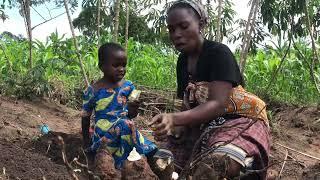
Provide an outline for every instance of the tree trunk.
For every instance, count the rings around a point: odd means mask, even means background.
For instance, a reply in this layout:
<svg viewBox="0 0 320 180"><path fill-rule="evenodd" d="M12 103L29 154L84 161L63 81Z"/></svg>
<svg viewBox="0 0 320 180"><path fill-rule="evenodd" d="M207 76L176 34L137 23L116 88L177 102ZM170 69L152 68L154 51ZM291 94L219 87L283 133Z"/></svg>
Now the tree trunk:
<svg viewBox="0 0 320 180"><path fill-rule="evenodd" d="M254 30L255 26L255 22L256 16L258 12L259 4L260 3L259 0L257 0L255 9L254 14L252 19L252 23L250 28L249 35L248 37L246 46L245 51L243 57L242 72L243 73L245 68L246 62L247 57L249 49L251 43L252 35L251 35Z"/></svg>
<svg viewBox="0 0 320 180"><path fill-rule="evenodd" d="M240 60L239 64L241 73L243 74L245 67L246 59L247 55L250 45L251 38L251 34L254 28L256 15L259 7L259 0L253 0L252 3L245 30L245 32L242 45L242 49L240 55Z"/></svg>
<svg viewBox="0 0 320 180"><path fill-rule="evenodd" d="M119 22L120 6L120 0L116 0L115 5L115 11L114 26L114 36L113 38L114 42L118 42L118 36Z"/></svg>
<svg viewBox="0 0 320 180"><path fill-rule="evenodd" d="M216 37L216 41L219 42L223 41L222 40L221 29L221 20L222 12L223 6L222 8L223 4L223 2L224 1L220 0L218 2L218 9L217 24Z"/></svg>
<svg viewBox="0 0 320 180"><path fill-rule="evenodd" d="M128 0L125 0L126 10L126 22L125 37L125 48L127 52L128 48L127 50L128 47L128 38L129 24L129 15L130 11L129 4Z"/></svg>
<svg viewBox="0 0 320 180"><path fill-rule="evenodd" d="M203 37L210 39L211 39L212 34L211 29L211 18L208 17L207 19L207 23L205 27L203 28L202 33ZM205 5L204 7L206 10L208 14L208 16L210 16L209 14L210 10L210 6L211 6L210 0L207 0Z"/></svg>
<svg viewBox="0 0 320 180"><path fill-rule="evenodd" d="M31 1L29 0L23 0L22 3L22 8L24 15L26 26L27 34L29 42L29 68L31 69L33 67L32 54L32 33L31 20L31 16L30 9Z"/></svg>
<svg viewBox="0 0 320 180"><path fill-rule="evenodd" d="M89 82L85 71L84 66L82 62L82 60L79 50L77 40L74 32L74 28L72 22L72 20L70 14L68 5L67 0L64 0L64 4L66 11L70 27L70 28L73 38L74 45L76 49L76 53L78 58L81 70L83 74L84 80L88 88L89 85Z"/></svg>
<svg viewBox="0 0 320 180"><path fill-rule="evenodd" d="M100 43L100 18L101 4L101 0L97 0L97 49L99 49Z"/></svg>
<svg viewBox="0 0 320 180"><path fill-rule="evenodd" d="M308 1L306 0L305 3L305 8L304 6L305 12L306 20L306 25L310 35L311 41L312 46L313 54L312 60L310 66L310 74L313 81L318 92L320 93L320 84L314 74L314 68L316 59L319 63L319 59L316 46L315 44L315 40L313 34L312 25L310 21L308 7Z"/></svg>

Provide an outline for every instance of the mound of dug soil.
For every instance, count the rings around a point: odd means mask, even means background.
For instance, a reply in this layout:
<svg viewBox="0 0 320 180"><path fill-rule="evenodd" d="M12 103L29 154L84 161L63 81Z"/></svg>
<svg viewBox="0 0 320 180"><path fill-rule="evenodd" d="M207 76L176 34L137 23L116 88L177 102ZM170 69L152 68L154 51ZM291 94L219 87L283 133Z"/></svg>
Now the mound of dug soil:
<svg viewBox="0 0 320 180"><path fill-rule="evenodd" d="M47 179L71 179L64 165L57 164L51 161L45 156L41 155L42 154L33 153L20 147L14 142L10 142L3 139L0 142L1 155L0 158L0 167L5 168L6 173L10 179L43 179L44 176Z"/></svg>
<svg viewBox="0 0 320 180"><path fill-rule="evenodd" d="M89 179L94 176L87 174L85 169L72 162L76 157L80 163L86 165L86 158L81 148L81 140L79 134L67 134L60 132L50 132L50 133L33 140L24 142L24 143L19 142L21 147L17 146L17 142L10 146L16 148L10 152L15 152L18 148L21 152L21 156L25 152L34 158L24 158L20 156L16 157L17 159L12 159L12 156L7 156L13 162L12 166L8 166L9 169L17 169L12 167L18 159L24 159L23 166L27 167L26 170L20 169L24 172L29 172L34 176L29 176L29 174L19 174L8 172L10 174L14 174L14 178L27 177L38 179L43 176L49 179L66 179L70 178L62 158L62 147L58 140L58 135L64 139L66 155L68 160L74 169L80 169L81 172L78 171L76 175L82 179ZM97 153L96 163L93 163L93 160L88 157L89 161L88 160L89 169L92 170L94 175L106 180L112 179L135 180L142 179L155 180L159 178L153 173L145 159L134 162L130 162L126 163L126 168L120 172L114 168L113 159L108 153ZM44 162L42 164L38 165L38 161ZM8 146L11 142L6 141ZM34 165L29 167L28 163ZM52 169L56 169L56 171L49 171ZM30 168L35 170L30 171ZM57 169L53 166L59 167ZM54 174L58 172L58 175ZM38 169L34 168L38 167Z"/></svg>
<svg viewBox="0 0 320 180"><path fill-rule="evenodd" d="M13 100L9 98L0 96L0 179L44 179L72 179L62 159L61 147L58 142L57 136L61 136L64 140L66 153L67 158L79 179L90 179L85 170L72 161L77 157L80 163L87 164L81 148L80 127L80 112L48 101L42 101L32 102L17 100ZM281 174L281 179L319 179L320 165L318 160L297 153L297 151L319 158L320 154L320 107L294 107L280 106L272 108L273 115L270 119L273 139L272 148L272 152L270 156L271 163L277 163L269 169L279 174L282 167L285 154L288 150L288 159ZM145 173L153 179L154 175L145 161L139 161L132 164L127 168L128 172L120 172L113 169L113 159L109 156L105 156L108 163L103 165L107 173L106 179L120 179L122 173L122 179L146 179ZM39 137L39 125L45 123L51 128L52 133ZM140 116L136 123L140 129L146 128L147 116ZM279 144L295 149L296 151L289 150ZM89 160L89 167L94 167L90 162ZM152 139L151 135L147 136Z"/></svg>
<svg viewBox="0 0 320 180"><path fill-rule="evenodd" d="M58 136L62 137L64 141L67 158L69 162L73 160L74 158L78 158L82 163L85 163L85 158L82 151L81 146L82 148L81 143L80 135L78 134L68 134L61 132L50 132L50 133L40 137L37 139L25 143L24 148L30 150L31 152L41 154L45 156L49 157L50 160L58 164L64 164L62 157L62 148L58 140Z"/></svg>

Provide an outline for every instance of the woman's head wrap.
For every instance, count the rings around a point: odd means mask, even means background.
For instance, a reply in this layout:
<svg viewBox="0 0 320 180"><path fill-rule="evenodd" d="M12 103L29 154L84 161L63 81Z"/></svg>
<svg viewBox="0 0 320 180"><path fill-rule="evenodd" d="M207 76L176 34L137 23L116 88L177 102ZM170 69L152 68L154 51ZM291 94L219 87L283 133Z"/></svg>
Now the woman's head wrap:
<svg viewBox="0 0 320 180"><path fill-rule="evenodd" d="M208 16L208 15L204 7L198 2L196 2L192 0L178 0L174 2L170 7L167 12L168 15L168 12L176 7L181 4L185 4L189 6L199 15L201 22L202 20L204 24L207 24Z"/></svg>

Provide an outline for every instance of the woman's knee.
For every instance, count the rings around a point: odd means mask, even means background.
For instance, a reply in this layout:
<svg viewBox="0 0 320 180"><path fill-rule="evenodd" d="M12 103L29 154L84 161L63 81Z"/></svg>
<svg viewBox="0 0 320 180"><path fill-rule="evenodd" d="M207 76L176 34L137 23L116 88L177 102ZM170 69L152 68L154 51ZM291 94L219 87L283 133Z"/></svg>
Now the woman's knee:
<svg viewBox="0 0 320 180"><path fill-rule="evenodd" d="M240 164L236 161L230 158L228 155L216 154L212 153L214 154L211 154L205 158L203 158L193 172L193 178L196 179L207 179L212 179L214 176L214 179L227 178L231 178L239 176L241 171L242 165Z"/></svg>
<svg viewBox="0 0 320 180"><path fill-rule="evenodd" d="M236 161L230 158L228 166L226 172L227 177L231 178L232 177L236 177L240 175L240 170L241 172L242 165L240 164Z"/></svg>

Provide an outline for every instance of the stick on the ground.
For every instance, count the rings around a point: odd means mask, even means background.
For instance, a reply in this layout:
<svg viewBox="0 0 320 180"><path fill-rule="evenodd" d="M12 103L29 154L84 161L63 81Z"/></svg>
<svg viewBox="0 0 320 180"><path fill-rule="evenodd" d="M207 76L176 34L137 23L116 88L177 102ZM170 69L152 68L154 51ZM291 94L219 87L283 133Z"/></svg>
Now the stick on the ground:
<svg viewBox="0 0 320 180"><path fill-rule="evenodd" d="M251 174L257 174L263 172L265 172L270 168L275 165L277 165L281 163L283 163L283 161L293 161L291 160L287 160L289 159L285 160L284 160L270 164L269 165L262 169L256 170L246 170L246 173L241 175L237 177L234 177L234 179L240 179L245 177Z"/></svg>
<svg viewBox="0 0 320 180"><path fill-rule="evenodd" d="M320 121L320 117L319 119L313 122L313 124L319 123Z"/></svg>
<svg viewBox="0 0 320 180"><path fill-rule="evenodd" d="M320 158L307 154L294 149L287 146L283 145L279 143L274 143L282 147L295 152L299 154L303 155L316 160L320 161Z"/></svg>
<svg viewBox="0 0 320 180"><path fill-rule="evenodd" d="M83 164L78 161L79 160L78 158L74 158L72 162L74 162L74 163L82 168L84 168L89 175L95 176L95 175L91 170L90 172L89 165L89 164L87 156L83 148L81 148L81 149L86 161L86 164Z"/></svg>
<svg viewBox="0 0 320 180"><path fill-rule="evenodd" d="M88 170L88 166L79 162L78 159L79 158L73 158L75 159L71 162L73 162L82 168L86 169L87 170Z"/></svg>
<svg viewBox="0 0 320 180"><path fill-rule="evenodd" d="M46 153L47 155L49 151L51 146L51 143L49 143Z"/></svg>
<svg viewBox="0 0 320 180"><path fill-rule="evenodd" d="M288 157L288 150L286 150L286 152L283 164L282 165L281 170L280 170L278 178L280 179L285 165L286 161Z"/></svg>
<svg viewBox="0 0 320 180"><path fill-rule="evenodd" d="M81 148L81 150L85 158L86 162L86 166L89 167L88 157L87 156L83 148ZM89 169L88 168L88 170L89 170Z"/></svg>
<svg viewBox="0 0 320 180"><path fill-rule="evenodd" d="M79 180L79 179L74 172L72 167L68 161L67 158L65 148L65 144L63 138L60 136L58 136L58 138L59 142L62 147L62 149L61 149L63 161L68 170L69 174L71 175L74 180Z"/></svg>

